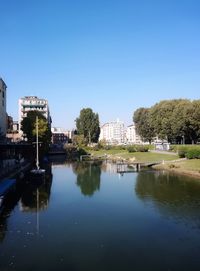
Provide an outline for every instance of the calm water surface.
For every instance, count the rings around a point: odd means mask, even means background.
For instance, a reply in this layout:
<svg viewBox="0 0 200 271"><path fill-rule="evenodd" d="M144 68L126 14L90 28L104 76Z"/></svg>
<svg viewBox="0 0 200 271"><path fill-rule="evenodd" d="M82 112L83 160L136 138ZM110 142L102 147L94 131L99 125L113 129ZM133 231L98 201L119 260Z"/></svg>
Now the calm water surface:
<svg viewBox="0 0 200 271"><path fill-rule="evenodd" d="M22 271L35 270L63 270L76 271L139 270L167 270L200 270L200 181L181 176L171 175L165 172L145 171L125 174L121 176L116 173L115 165L107 163L94 164L86 163L63 163L50 166L45 183L36 185L31 184L27 176L23 182L17 184L17 190L4 200L0 213L0 270L18 270Z"/></svg>

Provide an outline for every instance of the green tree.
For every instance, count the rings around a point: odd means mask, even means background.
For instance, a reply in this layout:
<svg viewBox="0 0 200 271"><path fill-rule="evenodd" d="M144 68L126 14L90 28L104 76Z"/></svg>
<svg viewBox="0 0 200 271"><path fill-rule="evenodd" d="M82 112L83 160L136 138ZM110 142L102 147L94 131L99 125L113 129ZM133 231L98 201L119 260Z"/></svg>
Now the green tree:
<svg viewBox="0 0 200 271"><path fill-rule="evenodd" d="M185 123L184 121L185 127L186 137L192 144L197 142L198 139L200 135L200 118L199 120L200 114L200 102L199 100L195 100L191 102L190 103L187 107L185 107L183 112Z"/></svg>
<svg viewBox="0 0 200 271"><path fill-rule="evenodd" d="M172 141L173 137L174 137L172 129L172 120L173 112L180 100L164 100L157 103L152 107L151 108L151 114L150 112L151 117L151 121L152 125L154 128L155 134L161 139L167 139L168 141Z"/></svg>
<svg viewBox="0 0 200 271"><path fill-rule="evenodd" d="M80 114L78 118L76 119L76 123L77 131L78 135L83 135L87 143L96 142L97 142L99 137L100 131L99 122L99 118L98 114L94 113L91 108L83 108L80 112Z"/></svg>
<svg viewBox="0 0 200 271"><path fill-rule="evenodd" d="M51 131L48 123L46 119L40 112L36 111L30 111L27 113L27 117L24 118L21 123L21 129L26 137L29 143L35 142L36 138L36 116L38 116L38 135L39 141L43 143L43 147L46 149L47 149L51 141Z"/></svg>
<svg viewBox="0 0 200 271"><path fill-rule="evenodd" d="M174 140L179 143L181 142L183 143L188 142L190 141L188 133L187 121L186 111L188 111L187 107L188 108L190 108L191 104L191 103L189 100L185 99L183 100L179 100L176 105L176 106L173 111L171 121L171 125L172 133Z"/></svg>
<svg viewBox="0 0 200 271"><path fill-rule="evenodd" d="M133 120L135 124L137 133L139 134L144 141L147 141L151 143L152 140L155 135L153 125L152 127L150 116L150 109L148 108L140 108L135 111L133 116Z"/></svg>
<svg viewBox="0 0 200 271"><path fill-rule="evenodd" d="M170 142L196 143L200 137L200 100L191 101L187 99L176 99L172 100L165 100L161 101L150 108L140 108L135 111L133 119L136 125L136 129L140 136L144 139L150 140L151 136L157 136L161 139L166 139Z"/></svg>

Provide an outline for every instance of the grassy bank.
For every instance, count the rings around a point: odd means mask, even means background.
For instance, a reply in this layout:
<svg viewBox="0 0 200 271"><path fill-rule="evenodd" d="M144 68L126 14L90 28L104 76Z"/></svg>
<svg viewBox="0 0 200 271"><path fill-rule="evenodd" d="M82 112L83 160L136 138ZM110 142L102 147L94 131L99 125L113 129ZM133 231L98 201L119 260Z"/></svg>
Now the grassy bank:
<svg viewBox="0 0 200 271"><path fill-rule="evenodd" d="M164 153L144 152L136 152L130 153L126 150L122 150L110 149L112 150L108 150L90 151L90 152L92 156L97 158L106 155L108 159L114 160L118 160L123 159L128 161L149 162L161 161L165 161L164 165L163 163L155 166L153 168L161 170L167 170L175 173L182 174L195 177L200 178L200 159L185 159L187 160L181 159L179 161L179 156L177 155Z"/></svg>
<svg viewBox="0 0 200 271"><path fill-rule="evenodd" d="M155 169L167 170L170 171L180 174L182 174L195 177L200 178L200 159L193 159L189 160L185 160L174 162L169 162L167 163L154 166Z"/></svg>
<svg viewBox="0 0 200 271"><path fill-rule="evenodd" d="M165 161L171 161L179 158L178 157L177 155L176 155L160 153L144 152L136 152L130 153L126 150L120 150L110 149L112 150L108 150L90 151L90 152L93 157L100 157L105 155L109 158L114 160L117 159L121 159L132 160L140 162L145 162L160 161L164 160Z"/></svg>

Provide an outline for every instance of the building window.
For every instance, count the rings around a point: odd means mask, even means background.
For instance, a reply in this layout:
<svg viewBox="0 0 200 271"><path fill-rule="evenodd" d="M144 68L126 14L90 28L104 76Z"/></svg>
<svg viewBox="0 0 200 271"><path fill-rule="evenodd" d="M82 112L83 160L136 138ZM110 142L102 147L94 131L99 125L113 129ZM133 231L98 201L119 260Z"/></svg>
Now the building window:
<svg viewBox="0 0 200 271"><path fill-rule="evenodd" d="M2 91L2 96L4 99L4 91Z"/></svg>

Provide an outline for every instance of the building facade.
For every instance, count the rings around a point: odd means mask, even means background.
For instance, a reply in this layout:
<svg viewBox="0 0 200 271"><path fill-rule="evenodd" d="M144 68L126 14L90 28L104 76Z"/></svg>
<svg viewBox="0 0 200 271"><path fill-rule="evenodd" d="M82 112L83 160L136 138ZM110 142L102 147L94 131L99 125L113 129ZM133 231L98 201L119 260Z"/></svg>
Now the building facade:
<svg viewBox="0 0 200 271"><path fill-rule="evenodd" d="M7 87L4 81L0 78L0 136L3 136L3 138L6 134L7 128L7 120L6 103L6 93Z"/></svg>
<svg viewBox="0 0 200 271"><path fill-rule="evenodd" d="M42 113L43 115L47 120L50 126L51 124L51 119L49 109L48 101L44 99L39 98L36 96L26 96L23 98L19 99L19 130L21 133L21 121L26 117L28 112L31 111L37 111Z"/></svg>
<svg viewBox="0 0 200 271"><path fill-rule="evenodd" d="M135 124L131 124L133 125L129 125L127 128L126 133L126 143L129 144L141 144L142 142L141 138L140 137L136 132Z"/></svg>
<svg viewBox="0 0 200 271"><path fill-rule="evenodd" d="M52 144L62 145L68 142L68 138L64 130L60 128L54 127L51 128L52 138Z"/></svg>
<svg viewBox="0 0 200 271"><path fill-rule="evenodd" d="M115 145L119 144L123 144L125 141L125 134L124 123L118 120L117 121L111 122L104 124L101 128L99 140L103 140L106 141L107 144Z"/></svg>

